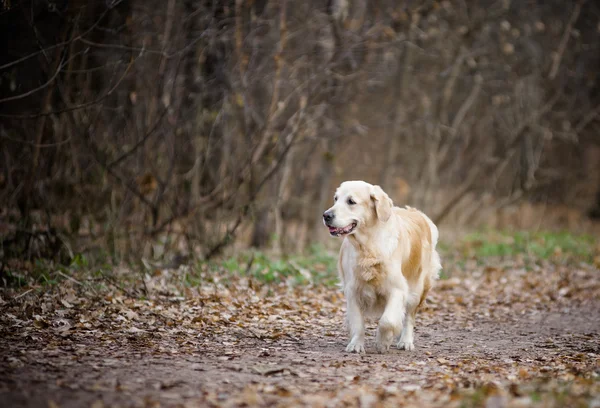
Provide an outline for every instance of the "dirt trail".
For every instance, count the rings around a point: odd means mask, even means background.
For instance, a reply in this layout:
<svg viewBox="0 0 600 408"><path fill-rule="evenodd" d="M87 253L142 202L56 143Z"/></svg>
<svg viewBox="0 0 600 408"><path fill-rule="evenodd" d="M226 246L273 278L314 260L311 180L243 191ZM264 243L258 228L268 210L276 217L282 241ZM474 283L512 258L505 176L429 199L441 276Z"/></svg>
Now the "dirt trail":
<svg viewBox="0 0 600 408"><path fill-rule="evenodd" d="M236 288L199 290L194 296L150 302L121 298L95 300L54 310L64 324L25 309L21 317L7 307L3 314L0 359L0 399L6 407L159 406L340 406L374 406L404 404L408 406L465 406L496 398L499 405L545 403L538 384L580 386L573 394L587 403L599 401L600 349L600 297L599 272L591 267L574 270L550 268L544 271L489 270L475 278L467 275L440 282L417 321L414 352L392 350L386 354L376 354L374 344L375 324L369 324L366 356L344 352L347 337L343 325L343 300L335 288L304 287L292 290L283 287L262 299L263 290L243 282ZM483 389L483 398L474 393L473 389ZM567 278L570 285L560 287Z"/></svg>

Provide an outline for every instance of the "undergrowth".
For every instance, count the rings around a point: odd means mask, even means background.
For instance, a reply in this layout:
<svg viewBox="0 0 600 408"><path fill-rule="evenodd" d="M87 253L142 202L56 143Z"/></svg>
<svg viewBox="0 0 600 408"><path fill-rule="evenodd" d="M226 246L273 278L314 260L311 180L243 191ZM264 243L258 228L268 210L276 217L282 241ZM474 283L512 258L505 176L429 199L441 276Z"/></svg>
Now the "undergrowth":
<svg viewBox="0 0 600 408"><path fill-rule="evenodd" d="M285 281L296 284L317 283L327 285L333 285L337 283L337 254L328 251L320 245L312 245L306 253L279 257L273 257L261 251L255 250L245 251L233 256L219 261L201 262L199 266L206 266L215 271L222 270L229 274L249 276L263 283L277 283Z"/></svg>
<svg viewBox="0 0 600 408"><path fill-rule="evenodd" d="M543 260L555 263L593 263L600 267L600 242L590 235L577 235L565 232L510 232L489 230L470 233L464 239L452 243L442 240L438 246L444 268L440 277L444 279L452 275L452 270L463 270L474 260L483 265L491 264L499 259L508 262L516 262L526 266ZM305 253L277 256L258 250L246 250L231 256L209 261L187 262L181 272L174 273L182 284L188 287L197 286L216 277L222 282L235 277L248 277L259 284L278 284L283 282L294 285L316 284L329 286L337 284L337 251L326 250L323 245L314 244ZM92 261L82 254L75 254L69 264L64 265L41 259L30 262L16 262L4 264L0 273L0 286L6 288L19 288L34 287L41 290L54 286L65 280L77 280L101 290L106 287L138 288L140 293L144 293L144 276L155 274L160 270L172 268L158 260L153 262L142 260L135 264L117 266L110 263Z"/></svg>
<svg viewBox="0 0 600 408"><path fill-rule="evenodd" d="M598 254L598 241L591 235L578 235L567 232L531 232L525 231L511 232L490 230L472 233L467 235L459 246L459 250L464 258L474 257L486 259L492 257L507 259L521 257L528 261L547 260L560 263L577 262L592 263Z"/></svg>

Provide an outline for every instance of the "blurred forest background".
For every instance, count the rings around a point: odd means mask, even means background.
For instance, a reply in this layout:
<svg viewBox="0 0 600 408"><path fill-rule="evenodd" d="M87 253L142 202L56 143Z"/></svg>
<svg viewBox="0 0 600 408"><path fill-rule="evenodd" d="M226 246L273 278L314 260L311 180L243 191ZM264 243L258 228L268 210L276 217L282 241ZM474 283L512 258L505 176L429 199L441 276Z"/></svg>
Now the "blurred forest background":
<svg viewBox="0 0 600 408"><path fill-rule="evenodd" d="M381 185L399 205L407 204L421 208L445 228L564 228L588 233L599 227L600 203L600 5L593 1L418 1L364 0L96 1L1 0L0 23L0 253L3 257L68 259L73 253L110 254L117 260L129 256L161 257L164 253L213 257L226 249L251 245L281 252L296 252L328 235L320 221L339 181L360 178Z"/></svg>

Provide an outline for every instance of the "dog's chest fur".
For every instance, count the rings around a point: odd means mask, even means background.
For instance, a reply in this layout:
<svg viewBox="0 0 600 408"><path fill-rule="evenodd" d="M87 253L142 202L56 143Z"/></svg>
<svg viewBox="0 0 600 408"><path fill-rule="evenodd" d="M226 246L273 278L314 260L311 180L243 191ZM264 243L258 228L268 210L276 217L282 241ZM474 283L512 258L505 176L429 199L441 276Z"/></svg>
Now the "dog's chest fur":
<svg viewBox="0 0 600 408"><path fill-rule="evenodd" d="M387 301L388 294L384 284L384 278L386 275L385 264L373 254L363 250L359 250L358 255L358 261L354 271L354 275L356 280L355 293L358 301L364 311L377 313L383 310Z"/></svg>

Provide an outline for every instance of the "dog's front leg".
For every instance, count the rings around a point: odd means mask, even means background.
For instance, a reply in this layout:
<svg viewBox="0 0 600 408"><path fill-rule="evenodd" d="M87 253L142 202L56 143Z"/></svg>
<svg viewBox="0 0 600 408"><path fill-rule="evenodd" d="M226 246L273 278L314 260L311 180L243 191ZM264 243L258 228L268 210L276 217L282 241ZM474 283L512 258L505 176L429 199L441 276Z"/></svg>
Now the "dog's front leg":
<svg viewBox="0 0 600 408"><path fill-rule="evenodd" d="M350 334L350 341L346 348L347 352L365 353L364 341L365 333L365 328L364 317L355 297L354 293L347 293L347 317Z"/></svg>
<svg viewBox="0 0 600 408"><path fill-rule="evenodd" d="M389 296L384 312L379 321L377 335L377 347L380 353L388 350L394 339L400 333L405 313L405 300L404 291L397 289L392 289Z"/></svg>

